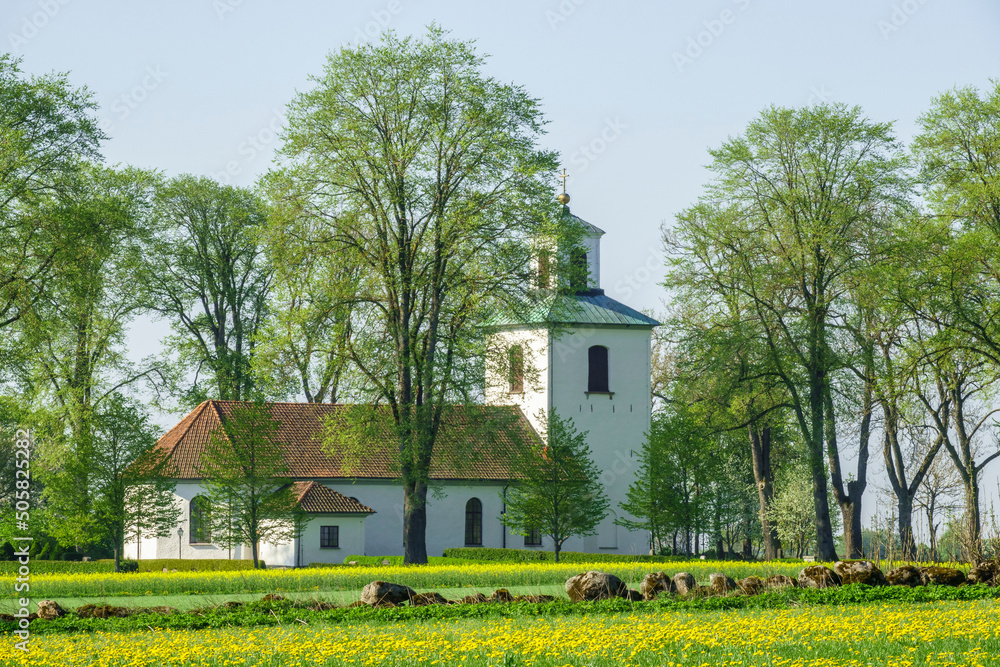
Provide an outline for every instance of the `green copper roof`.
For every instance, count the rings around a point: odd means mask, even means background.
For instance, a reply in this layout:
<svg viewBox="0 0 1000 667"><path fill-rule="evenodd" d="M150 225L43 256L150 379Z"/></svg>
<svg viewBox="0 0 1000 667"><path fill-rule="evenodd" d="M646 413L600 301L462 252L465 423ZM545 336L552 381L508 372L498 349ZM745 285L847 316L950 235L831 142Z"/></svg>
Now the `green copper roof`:
<svg viewBox="0 0 1000 667"><path fill-rule="evenodd" d="M572 296L547 296L540 299L529 308L524 318L498 316L491 324L497 327L540 324L583 325L606 325L652 327L659 326L659 322L605 295L602 290L591 290L588 292Z"/></svg>

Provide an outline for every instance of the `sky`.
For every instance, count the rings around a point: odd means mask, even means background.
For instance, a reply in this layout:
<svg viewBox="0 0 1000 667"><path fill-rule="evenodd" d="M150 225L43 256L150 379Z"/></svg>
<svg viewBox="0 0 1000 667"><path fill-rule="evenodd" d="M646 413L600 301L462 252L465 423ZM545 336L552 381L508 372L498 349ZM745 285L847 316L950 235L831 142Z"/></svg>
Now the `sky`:
<svg viewBox="0 0 1000 667"><path fill-rule="evenodd" d="M90 89L109 139L102 150L107 162L156 169L167 175L210 175L224 183L248 186L269 169L287 105L297 93L310 90L329 53L342 47L377 40L385 30L420 36L434 22L487 55L486 74L522 86L540 102L548 123L542 146L559 152L567 171L572 212L608 232L602 240L602 285L610 296L636 308L663 311L661 227L698 199L708 178L708 150L737 135L769 105L799 107L828 101L860 106L872 121L894 121L897 136L907 144L934 96L957 86L986 87L1000 72L1000 3L995 0L713 0L698 2L603 0L509 0L505 2L404 0L301 0L281 3L256 0L182 0L124 3L96 0L5 0L0 8L0 49L21 57L26 73L67 72L72 84ZM134 359L155 353L169 329L164 322L137 321L129 339ZM995 487L996 469L985 475Z"/></svg>

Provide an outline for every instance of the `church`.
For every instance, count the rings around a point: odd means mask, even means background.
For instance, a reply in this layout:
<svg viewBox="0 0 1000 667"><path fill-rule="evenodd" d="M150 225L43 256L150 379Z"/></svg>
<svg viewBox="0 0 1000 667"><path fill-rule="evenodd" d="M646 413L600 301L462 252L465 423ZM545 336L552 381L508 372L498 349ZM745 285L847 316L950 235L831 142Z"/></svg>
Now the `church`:
<svg viewBox="0 0 1000 667"><path fill-rule="evenodd" d="M515 323L498 321L487 333L492 348L506 351L509 369L487 369L485 405L457 406L449 412L436 447L428 496L426 545L428 556L440 556L445 548L465 546L552 550L551 540L543 535L516 535L501 523L506 491L517 479L505 450L544 432L544 416L554 408L563 418L571 417L578 432L584 431L611 507L594 536L568 539L562 550L632 554L649 553L649 534L615 525L638 467L637 456L650 425L651 332L658 322L606 295L600 285L601 229L574 216L583 231L582 250L575 259L585 264L587 277L573 296L543 298L530 317ZM325 449L320 445L324 424L337 419L345 405L270 402L269 411L280 424L278 434L300 506L308 518L301 536L285 544L260 544L259 553L268 566L303 566L316 562L341 563L350 555L401 555L403 551L403 492L392 454L394 442L390 433L372 435L360 457ZM177 468L175 497L183 510L176 530L169 537L144 539L126 544L126 558L211 558L250 559L249 546L228 547L214 543L206 522L205 487L197 472L201 453L238 403L206 400L162 437L156 446L167 453ZM548 277L548 254L539 248L532 263L543 288ZM558 197L567 216L569 197L565 192Z"/></svg>

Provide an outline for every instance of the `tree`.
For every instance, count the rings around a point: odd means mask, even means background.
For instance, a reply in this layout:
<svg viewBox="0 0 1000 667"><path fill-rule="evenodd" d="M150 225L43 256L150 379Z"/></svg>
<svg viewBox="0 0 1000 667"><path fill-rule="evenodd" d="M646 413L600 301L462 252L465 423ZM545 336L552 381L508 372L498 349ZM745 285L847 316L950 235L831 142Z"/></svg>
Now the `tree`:
<svg viewBox="0 0 1000 667"><path fill-rule="evenodd" d="M484 62L470 43L448 40L445 33L432 25L423 41L385 33L380 43L342 49L330 57L313 90L299 95L289 106L288 125L279 154L286 162L269 180L281 199L308 213L327 230L332 251L345 265L356 266L363 280L344 294L333 293L332 303L350 305L354 324L346 354L359 375L357 394L372 404L389 405L398 439L397 456L404 494L404 562L426 563L426 509L429 471L443 412L449 403L471 402L483 392L483 326L500 310L523 312L526 293L531 287L529 238L555 216L551 180L556 156L534 146L544 127L538 103L517 86L503 84L482 74Z"/></svg>
<svg viewBox="0 0 1000 667"><path fill-rule="evenodd" d="M839 319L855 310L849 299L852 273L885 260L874 251L898 216L908 208L909 187L900 170L906 165L889 123L872 123L857 109L834 104L798 109L769 108L744 133L713 151L711 169L718 175L698 204L679 215L668 286L690 290L693 299L735 292L761 334L769 361L766 371L782 384L808 450L815 508L817 555L824 560L836 559L827 493L827 465L845 524L847 549L851 557L860 555L861 494L865 484L863 465L855 479L844 482L836 429L835 379L846 366L848 350L838 348L836 332Z"/></svg>
<svg viewBox="0 0 1000 667"><path fill-rule="evenodd" d="M169 342L178 355L177 364L182 368L196 367L193 385L186 393L186 402L194 404L211 397L227 400L243 400L250 396L254 386L251 364L258 336L267 314L267 302L272 280L272 271L258 237L265 223L266 211L263 202L248 189L220 185L206 177L180 176L161 185L156 195L154 211L158 232L151 243L142 279L148 291L147 307L170 321L175 334ZM206 389L198 385L200 374L207 371L211 385Z"/></svg>
<svg viewBox="0 0 1000 667"><path fill-rule="evenodd" d="M519 467L525 477L508 490L505 500L506 510L501 519L503 524L524 535L536 529L553 540L556 563L564 542L571 537L593 535L609 509L609 502L599 481L600 472L590 457L590 449L586 442L587 432L577 432L571 418L562 419L554 409L549 412L543 437L544 447L542 451L529 450Z"/></svg>
<svg viewBox="0 0 1000 667"><path fill-rule="evenodd" d="M230 411L223 421L221 428L214 432L201 458L199 472L205 483L209 504L208 512L212 538L229 547L244 543L250 546L255 569L259 566L259 542L264 541L279 545L298 536L302 528L302 514L296 499L280 443L276 439L280 423L273 418L266 403L229 403Z"/></svg>
<svg viewBox="0 0 1000 667"><path fill-rule="evenodd" d="M47 484L45 495L51 513L53 534L64 544L81 546L93 542L101 532L94 522L90 470L93 457L93 418L104 400L122 388L146 381L158 385L163 378L155 362L135 364L128 360L124 348L127 326L142 308L142 286L136 275L150 234L148 208L152 176L137 169L114 170L91 165L79 168L57 201L47 206L47 215L61 220L59 227L74 231L61 242L55 265L32 308L13 327L33 352L24 362L21 383L25 394L34 400L48 402L46 421L40 425L40 461L36 472Z"/></svg>
<svg viewBox="0 0 1000 667"><path fill-rule="evenodd" d="M71 219L48 216L45 209L54 199L58 199L80 166L87 161L99 158L99 142L104 138L95 115L96 106L86 88L71 89L65 74L25 77L20 70L20 60L0 53L0 212L0 321L0 330L17 321L35 302L57 262L56 257L65 242L75 243Z"/></svg>
<svg viewBox="0 0 1000 667"><path fill-rule="evenodd" d="M159 433L135 402L115 392L104 404L94 421L93 445L91 449L90 475L98 524L111 543L115 561L115 571L120 571L120 561L125 543L135 540L138 544L142 538L167 537L182 512L175 500L175 467L166 453L155 449Z"/></svg>

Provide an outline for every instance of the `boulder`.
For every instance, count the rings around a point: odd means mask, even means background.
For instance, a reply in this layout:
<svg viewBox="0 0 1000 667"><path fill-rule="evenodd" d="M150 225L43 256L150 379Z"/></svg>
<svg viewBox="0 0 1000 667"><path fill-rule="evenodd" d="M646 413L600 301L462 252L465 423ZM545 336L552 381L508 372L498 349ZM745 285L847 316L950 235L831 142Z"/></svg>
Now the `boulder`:
<svg viewBox="0 0 1000 667"><path fill-rule="evenodd" d="M143 613L148 613L164 615L179 613L179 610L176 608L168 606L156 606L143 609Z"/></svg>
<svg viewBox="0 0 1000 667"><path fill-rule="evenodd" d="M514 598L515 602L542 603L546 603L554 601L554 596L548 595L532 595L519 595Z"/></svg>
<svg viewBox="0 0 1000 667"><path fill-rule="evenodd" d="M676 592L681 595L685 595L694 590L696 583L695 579L692 574L685 572L681 572L674 575L672 579Z"/></svg>
<svg viewBox="0 0 1000 667"><path fill-rule="evenodd" d="M426 606L442 604L449 604L448 600L439 593L435 592L428 592L416 594L410 599L411 606Z"/></svg>
<svg viewBox="0 0 1000 667"><path fill-rule="evenodd" d="M966 575L959 570L952 568L935 566L920 568L928 583L931 584L954 587L966 583Z"/></svg>
<svg viewBox="0 0 1000 667"><path fill-rule="evenodd" d="M663 572L656 572L645 575L640 585L640 592L645 600L650 600L654 599L661 593L673 593L676 589L670 576Z"/></svg>
<svg viewBox="0 0 1000 667"><path fill-rule="evenodd" d="M497 602L508 603L514 601L514 596L506 589L497 589L490 597L490 602Z"/></svg>
<svg viewBox="0 0 1000 667"><path fill-rule="evenodd" d="M840 578L833 570L821 565L815 565L804 568L799 572L798 581L799 588L817 588L822 589L840 585Z"/></svg>
<svg viewBox="0 0 1000 667"><path fill-rule="evenodd" d="M391 603L395 605L401 604L407 602L416 594L414 590L407 586L381 581L372 581L363 588L361 595L361 602L370 605L382 605L386 603Z"/></svg>
<svg viewBox="0 0 1000 667"><path fill-rule="evenodd" d="M715 595L724 595L737 589L737 584L734 579L722 573L712 573L709 575L710 587Z"/></svg>
<svg viewBox="0 0 1000 667"><path fill-rule="evenodd" d="M981 584L989 586L995 586L1000 585L1000 564L995 561L982 561L969 571L967 578L969 584Z"/></svg>
<svg viewBox="0 0 1000 667"><path fill-rule="evenodd" d="M38 618L45 620L53 620L60 617L65 616L66 612L58 603L53 600L43 600L38 603L38 611L37 609Z"/></svg>
<svg viewBox="0 0 1000 667"><path fill-rule="evenodd" d="M755 576L749 576L738 581L737 584L742 591L747 595L757 595L765 591L767 585L765 581L759 577Z"/></svg>
<svg viewBox="0 0 1000 667"><path fill-rule="evenodd" d="M892 570L885 575L888 585L913 587L924 586L927 584L927 579L919 567L912 565L903 565Z"/></svg>
<svg viewBox="0 0 1000 667"><path fill-rule="evenodd" d="M465 604L479 604L487 602L489 599L484 594L480 593L476 593L476 594L468 596L462 598L457 602Z"/></svg>
<svg viewBox="0 0 1000 667"><path fill-rule="evenodd" d="M102 619L113 618L124 618L130 615L129 610L123 607L117 607L109 605L85 605L77 609L77 614L82 618L87 618L89 617Z"/></svg>
<svg viewBox="0 0 1000 667"><path fill-rule="evenodd" d="M597 571L589 571L570 578L566 581L565 588L570 600L574 602L589 600L598 600L614 598L627 598L629 588L617 576Z"/></svg>
<svg viewBox="0 0 1000 667"><path fill-rule="evenodd" d="M795 578L782 574L776 574L768 577L765 581L768 588L781 589L791 587L795 588L798 587L798 582Z"/></svg>
<svg viewBox="0 0 1000 667"><path fill-rule="evenodd" d="M837 561L834 565L833 571L840 577L842 584L861 583L873 586L881 586L886 585L886 578L878 567L870 561L860 560L849 560L845 561Z"/></svg>
<svg viewBox="0 0 1000 667"><path fill-rule="evenodd" d="M270 593L263 596L262 601L273 601L271 602L282 601L286 599L282 596L274 593Z"/></svg>
<svg viewBox="0 0 1000 667"><path fill-rule="evenodd" d="M628 589L626 597L629 601L635 602L644 601L643 595L639 592L633 589Z"/></svg>

